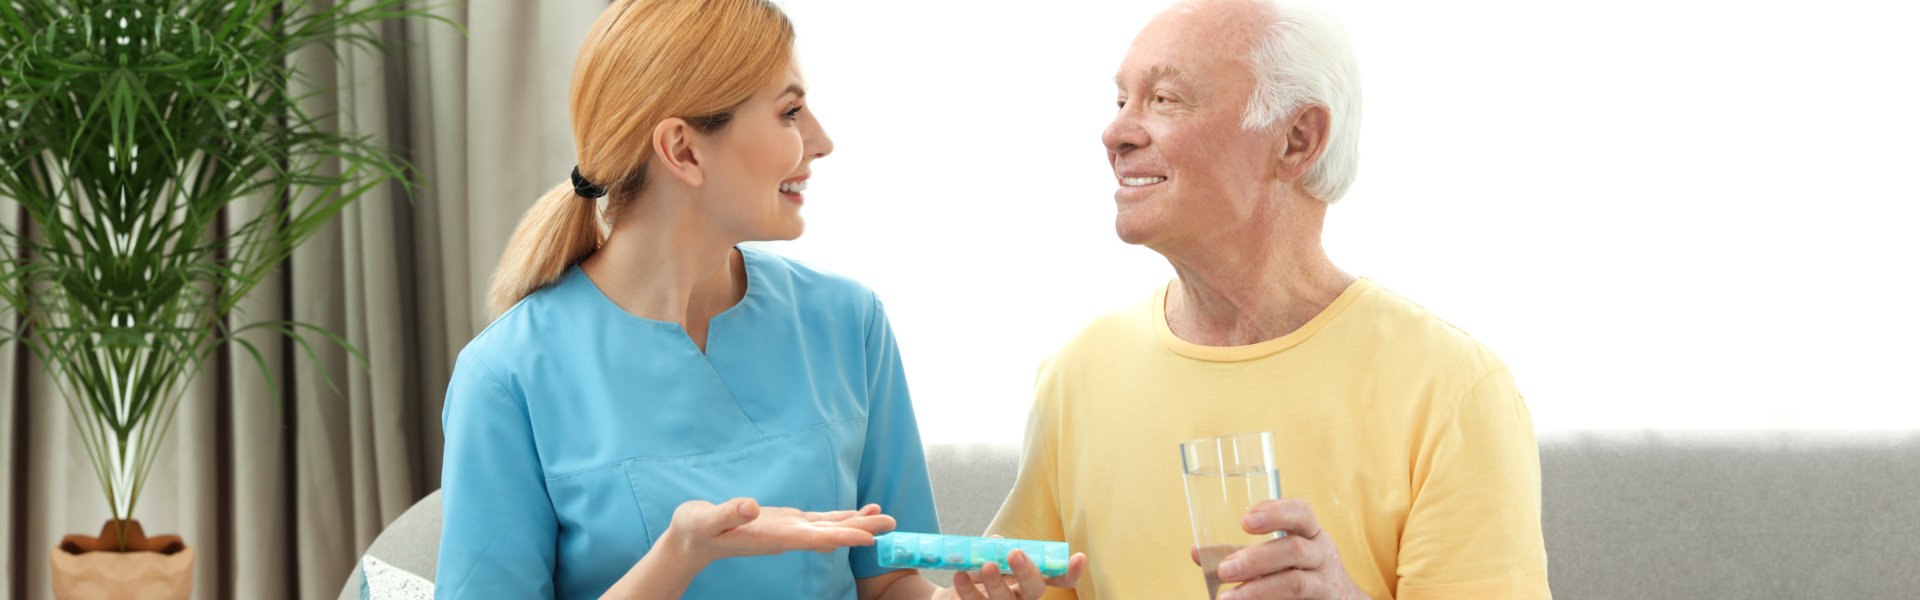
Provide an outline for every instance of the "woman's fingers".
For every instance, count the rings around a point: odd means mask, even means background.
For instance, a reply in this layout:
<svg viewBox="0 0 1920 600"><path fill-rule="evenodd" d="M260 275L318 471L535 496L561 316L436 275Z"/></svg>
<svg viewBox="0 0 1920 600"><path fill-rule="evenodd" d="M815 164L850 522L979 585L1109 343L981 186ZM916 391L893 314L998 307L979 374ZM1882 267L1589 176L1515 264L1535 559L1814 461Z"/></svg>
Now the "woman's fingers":
<svg viewBox="0 0 1920 600"><path fill-rule="evenodd" d="M826 525L857 529L863 530L876 535L894 530L897 525L896 521L891 516L875 514L877 515L859 516L837 521L822 521L814 524L819 525Z"/></svg>
<svg viewBox="0 0 1920 600"><path fill-rule="evenodd" d="M808 520L817 522L824 521L828 522L839 521L859 516L863 516L863 512L856 510L837 510L839 511L819 512L809 512L803 513L804 518Z"/></svg>
<svg viewBox="0 0 1920 600"><path fill-rule="evenodd" d="M760 507L752 498L736 498L717 505L699 500L686 501L675 511L677 515L685 510L689 529L705 536L716 535L753 521L760 515Z"/></svg>

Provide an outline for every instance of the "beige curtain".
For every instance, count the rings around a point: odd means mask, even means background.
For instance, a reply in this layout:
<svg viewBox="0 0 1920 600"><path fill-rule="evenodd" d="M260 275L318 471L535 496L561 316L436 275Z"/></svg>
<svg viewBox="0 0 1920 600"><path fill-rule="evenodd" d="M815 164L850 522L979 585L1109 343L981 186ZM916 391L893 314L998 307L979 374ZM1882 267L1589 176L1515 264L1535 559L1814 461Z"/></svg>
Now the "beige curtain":
<svg viewBox="0 0 1920 600"><path fill-rule="evenodd" d="M388 24L379 31L389 53L350 50L337 63L321 48L298 59L317 85L339 90L314 100L310 111L338 113L333 126L389 142L419 170L423 184L409 202L397 186L365 196L306 244L244 303L242 321L293 318L339 333L366 355L371 370L361 370L346 353L319 338L315 346L336 393L298 346L264 333L256 336L283 392L280 405L247 354L235 348L192 382L135 515L150 533L180 533L196 551L195 598L333 598L362 552L385 525L439 484L442 439L439 422L445 383L459 349L486 324L481 302L487 278L521 212L542 192L564 178L574 161L565 100L574 53L607 0L489 0L459 4L424 2L468 29L467 37L448 26L418 20ZM10 344L0 347L0 472L0 502L9 518L0 523L0 554L9 598L49 598L47 553L64 533L95 533L109 514L63 404L27 353ZM264 198L233 208L228 220L238 222L264 207ZM0 198L0 219L17 228L21 219L17 205ZM329 7L332 1L310 1L308 9Z"/></svg>

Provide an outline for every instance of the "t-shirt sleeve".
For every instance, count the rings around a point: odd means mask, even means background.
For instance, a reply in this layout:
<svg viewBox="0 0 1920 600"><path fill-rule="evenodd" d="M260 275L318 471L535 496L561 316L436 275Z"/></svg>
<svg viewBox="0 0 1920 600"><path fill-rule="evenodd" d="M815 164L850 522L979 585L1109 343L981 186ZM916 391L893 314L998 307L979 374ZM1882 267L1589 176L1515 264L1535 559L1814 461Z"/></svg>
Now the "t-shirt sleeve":
<svg viewBox="0 0 1920 600"><path fill-rule="evenodd" d="M442 419L446 438L442 488L443 524L436 574L437 599L490 597L553 598L553 576L556 563L558 524L546 487L524 401L511 393L483 366L463 357L451 378Z"/></svg>
<svg viewBox="0 0 1920 600"><path fill-rule="evenodd" d="M1508 370L1501 368L1487 374L1466 391L1454 409L1433 426L1415 464L1413 478L1415 493L1400 542L1397 600L1537 600L1550 598L1541 517L1541 480L1537 446L1530 416Z"/></svg>
<svg viewBox="0 0 1920 600"><path fill-rule="evenodd" d="M1059 391L1050 375L1049 365L1043 365L1036 380L1035 399L1031 407L1021 452L1020 465L1013 487L988 528L988 534L1010 538L1053 541L1067 541L1058 498ZM1048 588L1042 600L1061 600L1077 598L1076 591L1069 589Z"/></svg>
<svg viewBox="0 0 1920 600"><path fill-rule="evenodd" d="M877 504L897 521L897 531L939 533L939 524L923 449L898 347L882 304L875 297L868 322L865 359L868 376L868 417L865 441L858 474L858 505ZM853 547L848 554L855 578L869 578L897 569L879 566L874 547Z"/></svg>

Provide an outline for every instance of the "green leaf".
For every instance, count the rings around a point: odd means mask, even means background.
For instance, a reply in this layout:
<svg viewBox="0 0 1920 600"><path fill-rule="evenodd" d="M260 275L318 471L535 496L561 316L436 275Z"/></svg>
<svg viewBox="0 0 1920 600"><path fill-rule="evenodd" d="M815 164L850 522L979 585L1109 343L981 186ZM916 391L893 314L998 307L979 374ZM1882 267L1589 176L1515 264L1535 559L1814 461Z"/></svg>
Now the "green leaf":
<svg viewBox="0 0 1920 600"><path fill-rule="evenodd" d="M312 114L302 103L336 91L316 84L288 58L300 53L383 48L375 27L386 20L421 18L448 24L453 22L397 0L342 0L316 12L269 0L0 0L0 199L14 202L28 218L18 230L0 225L0 307L12 312L21 325L0 330L0 343L16 341L39 359L62 393L116 519L131 514L184 388L211 353L234 343L276 384L257 343L237 336L253 327L274 332L298 347L339 394L309 336L321 336L348 352L358 368L371 373L370 361L342 337L311 324L275 320L227 331L224 325L242 299L347 206L384 185L411 196L415 171L404 160L369 137L328 130L328 114ZM226 209L249 197L275 200L255 216L244 218Z"/></svg>

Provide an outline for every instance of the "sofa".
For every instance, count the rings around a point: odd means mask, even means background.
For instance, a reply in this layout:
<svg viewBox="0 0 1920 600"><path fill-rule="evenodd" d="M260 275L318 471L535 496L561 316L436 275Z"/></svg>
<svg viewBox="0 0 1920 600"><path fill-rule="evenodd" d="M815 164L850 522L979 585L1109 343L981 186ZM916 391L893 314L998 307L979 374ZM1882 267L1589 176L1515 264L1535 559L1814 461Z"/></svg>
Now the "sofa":
<svg viewBox="0 0 1920 600"><path fill-rule="evenodd" d="M1920 431L1584 431L1540 434L1543 516L1553 597L1563 600L1739 598L1744 599L1920 599ZM929 445L928 460L943 532L973 534L983 531L1011 484L1018 465L1018 446L1001 444ZM437 491L394 520L366 551L383 562L431 579L439 540L440 508ZM357 568L341 591L340 600L360 598L360 574Z"/></svg>

